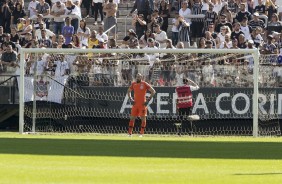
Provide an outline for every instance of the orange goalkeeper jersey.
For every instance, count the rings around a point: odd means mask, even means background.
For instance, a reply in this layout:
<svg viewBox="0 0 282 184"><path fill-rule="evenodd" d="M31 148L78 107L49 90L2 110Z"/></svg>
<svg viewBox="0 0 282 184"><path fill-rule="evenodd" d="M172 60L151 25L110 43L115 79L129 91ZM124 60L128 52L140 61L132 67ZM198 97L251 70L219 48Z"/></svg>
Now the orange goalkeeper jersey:
<svg viewBox="0 0 282 184"><path fill-rule="evenodd" d="M135 105L143 105L144 102L146 102L146 93L149 88L150 90L150 86L147 82L141 81L140 83L134 82L131 84L130 89L134 91L134 97Z"/></svg>

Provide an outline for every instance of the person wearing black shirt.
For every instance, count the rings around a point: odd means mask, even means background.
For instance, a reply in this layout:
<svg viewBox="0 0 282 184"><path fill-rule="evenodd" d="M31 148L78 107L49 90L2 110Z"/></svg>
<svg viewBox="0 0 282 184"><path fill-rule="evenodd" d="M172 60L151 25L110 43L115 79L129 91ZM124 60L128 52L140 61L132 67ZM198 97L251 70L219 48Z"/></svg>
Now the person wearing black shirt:
<svg viewBox="0 0 282 184"><path fill-rule="evenodd" d="M244 33L240 30L241 26L242 25L238 22L233 24L234 30L233 32L232 30L231 37L232 41L234 39L239 40L239 35L242 34L244 35Z"/></svg>
<svg viewBox="0 0 282 184"><path fill-rule="evenodd" d="M261 15L264 15L266 12L266 8L264 4L262 4L262 0L258 0L258 4L255 8L255 12L257 12Z"/></svg>
<svg viewBox="0 0 282 184"><path fill-rule="evenodd" d="M235 21L235 22L238 21L236 22L241 22L243 19L243 17L247 17L250 22L251 18L251 13L247 11L246 12L245 6L247 6L243 3L241 3L240 6L240 11L236 14Z"/></svg>
<svg viewBox="0 0 282 184"><path fill-rule="evenodd" d="M227 22L226 15L225 14L221 14L220 17L220 23L218 23L215 29L215 32L219 33L220 32L220 28L223 26L227 26L231 29L229 30L232 30L232 24L229 22Z"/></svg>

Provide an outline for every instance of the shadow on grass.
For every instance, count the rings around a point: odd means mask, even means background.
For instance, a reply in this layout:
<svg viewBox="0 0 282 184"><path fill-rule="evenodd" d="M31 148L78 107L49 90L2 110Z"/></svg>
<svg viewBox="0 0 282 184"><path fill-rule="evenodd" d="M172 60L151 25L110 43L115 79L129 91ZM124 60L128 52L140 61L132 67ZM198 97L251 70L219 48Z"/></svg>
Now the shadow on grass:
<svg viewBox="0 0 282 184"><path fill-rule="evenodd" d="M181 141L166 141L144 140L109 140L61 139L51 139L29 138L0 138L0 154L20 154L43 155L79 156L106 156L129 157L148 157L171 158L196 158L219 159L282 159L282 143L272 142L227 142Z"/></svg>
<svg viewBox="0 0 282 184"><path fill-rule="evenodd" d="M237 173L233 175L244 176L246 176L259 175L257 176L262 175L282 175L282 173Z"/></svg>

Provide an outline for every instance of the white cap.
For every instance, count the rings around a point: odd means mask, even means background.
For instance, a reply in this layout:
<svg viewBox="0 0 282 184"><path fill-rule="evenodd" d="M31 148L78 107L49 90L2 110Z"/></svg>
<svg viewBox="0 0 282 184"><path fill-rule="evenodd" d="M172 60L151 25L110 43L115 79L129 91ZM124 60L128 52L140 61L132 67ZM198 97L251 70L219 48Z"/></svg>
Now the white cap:
<svg viewBox="0 0 282 184"><path fill-rule="evenodd" d="M104 43L105 42L103 38L98 38L98 41Z"/></svg>
<svg viewBox="0 0 282 184"><path fill-rule="evenodd" d="M257 16L259 16L259 14L260 13L256 12L252 15Z"/></svg>

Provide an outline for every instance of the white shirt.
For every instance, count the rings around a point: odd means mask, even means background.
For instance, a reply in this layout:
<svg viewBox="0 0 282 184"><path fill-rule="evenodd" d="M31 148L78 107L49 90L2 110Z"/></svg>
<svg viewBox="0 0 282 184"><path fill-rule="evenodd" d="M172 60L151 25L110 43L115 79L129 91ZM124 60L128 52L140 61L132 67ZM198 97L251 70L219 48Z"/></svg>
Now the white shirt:
<svg viewBox="0 0 282 184"><path fill-rule="evenodd" d="M191 15L191 11L188 7L185 11L183 11L182 7L179 11L179 15L184 17L185 21L190 24L191 24L191 19L185 17L188 15Z"/></svg>
<svg viewBox="0 0 282 184"><path fill-rule="evenodd" d="M172 30L171 28L172 32L179 32L178 28L175 24L177 20L175 19L177 18L173 18L172 21Z"/></svg>
<svg viewBox="0 0 282 184"><path fill-rule="evenodd" d="M155 64L154 63L159 56L159 53L155 53L153 54L148 54L149 58L150 58L150 62L148 63L150 63L150 67L151 67ZM153 47L149 47L147 46L143 49L159 49L155 46Z"/></svg>
<svg viewBox="0 0 282 184"><path fill-rule="evenodd" d="M222 3L216 3L218 4L214 4L214 6L213 11L215 11L218 15L219 12L222 8Z"/></svg>
<svg viewBox="0 0 282 184"><path fill-rule="evenodd" d="M79 36L81 47L82 45L82 44L86 46L88 46L88 38L84 36ZM79 27L77 31L77 33L82 33L91 35L90 34L90 30L87 26L85 29L85 32Z"/></svg>
<svg viewBox="0 0 282 184"><path fill-rule="evenodd" d="M102 38L106 43L108 40L108 36L104 33L100 35L98 32L96 36L97 39Z"/></svg>
<svg viewBox="0 0 282 184"><path fill-rule="evenodd" d="M33 9L36 9L36 5L40 3L37 1L31 1L28 6L28 10L30 13L30 17L29 15L30 18L34 16L37 16L36 10L35 12Z"/></svg>
<svg viewBox="0 0 282 184"><path fill-rule="evenodd" d="M35 32L35 36L38 40L42 39L41 32L40 28L39 30L38 28ZM46 37L49 38L50 38L55 35L53 32L48 29L44 29L46 30Z"/></svg>
<svg viewBox="0 0 282 184"><path fill-rule="evenodd" d="M45 69L47 65L47 63L45 59L41 59L43 60L37 61L36 66L36 74L38 75L42 75L45 70ZM30 69L30 74L34 74L35 63L33 63Z"/></svg>
<svg viewBox="0 0 282 184"><path fill-rule="evenodd" d="M251 36L249 26L244 26L246 27L242 26L241 25L240 31L242 31L244 33L245 37L245 41L248 40L252 39L251 38Z"/></svg>
<svg viewBox="0 0 282 184"><path fill-rule="evenodd" d="M81 17L81 11L79 7L75 5L75 7L72 11L67 9L66 8L65 15L76 15L80 18L78 18L80 21Z"/></svg>
<svg viewBox="0 0 282 184"><path fill-rule="evenodd" d="M165 31L161 31L160 33L155 33L155 40L159 42L160 44L160 48L165 48L166 46L165 40L167 39L167 35Z"/></svg>
<svg viewBox="0 0 282 184"><path fill-rule="evenodd" d="M61 3L61 7L59 9L56 4L53 5L51 9L51 12L57 13L60 12L65 11L65 4L63 3ZM65 20L65 18L55 17L54 20L56 22L64 22Z"/></svg>
<svg viewBox="0 0 282 184"><path fill-rule="evenodd" d="M67 61L62 61L64 62L58 61L53 62L58 65L57 66L55 72L55 76L61 76L65 75L66 70L69 69L69 65L68 65Z"/></svg>

